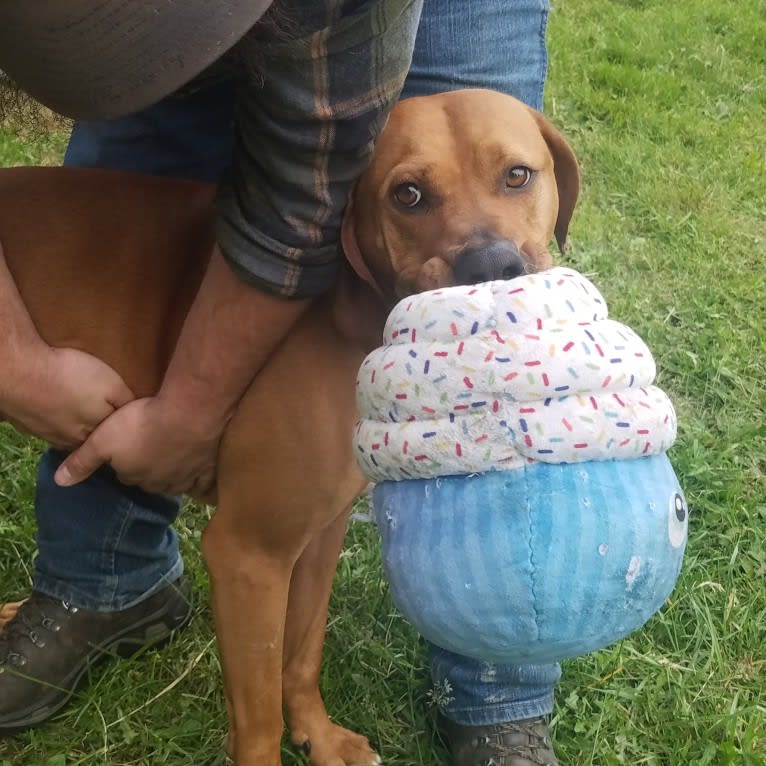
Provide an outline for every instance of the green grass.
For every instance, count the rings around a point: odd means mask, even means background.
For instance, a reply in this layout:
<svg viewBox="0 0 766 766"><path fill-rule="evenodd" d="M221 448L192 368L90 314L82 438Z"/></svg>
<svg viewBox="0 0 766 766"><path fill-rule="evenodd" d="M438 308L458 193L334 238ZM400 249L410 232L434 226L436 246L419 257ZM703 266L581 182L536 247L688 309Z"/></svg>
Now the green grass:
<svg viewBox="0 0 766 766"><path fill-rule="evenodd" d="M646 627L612 648L565 663L554 723L559 760L571 766L638 764L650 766L764 766L766 762L766 391L766 46L766 7L762 1L559 0L550 20L551 66L546 111L569 138L581 160L584 182L567 262L593 277L608 299L612 315L631 325L647 340L657 359L660 385L670 393L679 413L679 438L671 453L693 513L686 559L677 588L663 610ZM185 558L200 599L192 626L167 649L103 668L64 716L40 729L0 744L0 766L220 764L225 718L198 542L206 511L191 508L181 519ZM333 598L323 677L327 705L336 719L368 734L390 766L439 766L449 759L433 733L422 644L391 606L378 561L375 534L368 524L352 524ZM0 582L7 597L25 593L34 549L31 506L36 444L3 430L0 470ZM56 160L62 139L19 141L0 133L0 164ZM283 763L290 766L306 762L286 745Z"/></svg>

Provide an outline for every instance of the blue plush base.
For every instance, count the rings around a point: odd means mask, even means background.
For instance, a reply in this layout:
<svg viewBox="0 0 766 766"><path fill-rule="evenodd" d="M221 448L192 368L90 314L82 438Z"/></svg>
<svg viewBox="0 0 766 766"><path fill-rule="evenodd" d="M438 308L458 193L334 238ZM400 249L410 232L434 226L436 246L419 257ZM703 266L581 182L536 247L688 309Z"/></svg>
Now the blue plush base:
<svg viewBox="0 0 766 766"><path fill-rule="evenodd" d="M384 564L395 604L428 640L451 651L493 662L550 662L596 650L634 631L659 609L674 587L681 565L686 538L688 515L682 491L665 454L637 459L561 465L535 463L523 469L473 476L380 483L374 491L374 508L383 543Z"/></svg>

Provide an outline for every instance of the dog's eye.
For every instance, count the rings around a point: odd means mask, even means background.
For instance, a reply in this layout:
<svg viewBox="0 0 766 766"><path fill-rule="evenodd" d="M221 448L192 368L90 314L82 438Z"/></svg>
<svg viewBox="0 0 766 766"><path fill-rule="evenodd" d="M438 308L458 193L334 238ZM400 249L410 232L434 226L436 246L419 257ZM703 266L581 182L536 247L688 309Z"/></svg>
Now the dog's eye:
<svg viewBox="0 0 766 766"><path fill-rule="evenodd" d="M514 166L509 169L506 176L506 187L514 189L519 189L528 185L532 178L533 174L532 170L525 166Z"/></svg>
<svg viewBox="0 0 766 766"><path fill-rule="evenodd" d="M393 191L393 195L396 201L401 205L407 208L413 208L419 204L422 198L422 193L416 184L410 183L402 183L395 187Z"/></svg>

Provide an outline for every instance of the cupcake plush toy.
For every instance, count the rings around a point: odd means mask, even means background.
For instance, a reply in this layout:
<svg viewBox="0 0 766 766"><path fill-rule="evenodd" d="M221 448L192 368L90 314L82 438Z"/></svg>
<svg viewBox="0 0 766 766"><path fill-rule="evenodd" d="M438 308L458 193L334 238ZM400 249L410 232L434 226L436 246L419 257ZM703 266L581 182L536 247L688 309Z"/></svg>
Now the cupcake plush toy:
<svg viewBox="0 0 766 766"><path fill-rule="evenodd" d="M599 649L640 627L665 602L678 577L687 535L687 503L665 452L676 437L676 416L668 397L654 385L655 365L649 349L630 328L609 318L604 298L589 280L571 269L558 268L517 279L431 291L400 301L387 319L383 345L366 358L358 375L357 398L361 418L354 435L359 464L375 485L372 506L382 538L383 562L395 604L428 640L451 651L493 662L549 662Z"/></svg>

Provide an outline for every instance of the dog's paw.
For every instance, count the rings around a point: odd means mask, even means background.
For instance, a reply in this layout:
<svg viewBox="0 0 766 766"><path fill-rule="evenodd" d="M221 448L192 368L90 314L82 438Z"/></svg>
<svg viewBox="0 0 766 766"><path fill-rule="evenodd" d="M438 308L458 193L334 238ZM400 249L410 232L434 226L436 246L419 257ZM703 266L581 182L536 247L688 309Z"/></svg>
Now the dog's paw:
<svg viewBox="0 0 766 766"><path fill-rule="evenodd" d="M371 747L366 737L334 724L327 719L323 724L299 729L293 732L292 740L308 757L313 766L379 766L383 763L380 757Z"/></svg>

